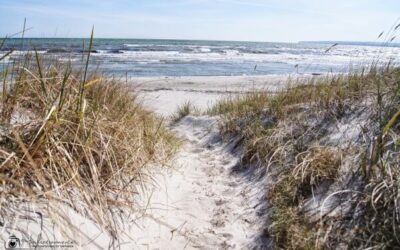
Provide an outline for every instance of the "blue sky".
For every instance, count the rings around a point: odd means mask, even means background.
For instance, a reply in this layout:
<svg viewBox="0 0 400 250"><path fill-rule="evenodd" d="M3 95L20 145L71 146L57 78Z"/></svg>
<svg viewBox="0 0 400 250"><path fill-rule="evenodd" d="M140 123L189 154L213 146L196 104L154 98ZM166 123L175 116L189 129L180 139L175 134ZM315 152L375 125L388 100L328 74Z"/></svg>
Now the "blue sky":
<svg viewBox="0 0 400 250"><path fill-rule="evenodd" d="M95 25L95 37L130 38L205 39L218 40L275 41L284 41L293 42L307 40L375 41L377 36L381 31L388 30L400 16L400 0L394 0L214 0L65 0L61 1L51 0L0 0L0 36L12 34L21 30L24 18L27 17L27 26L34 28L26 33L29 37L86 37L90 35L91 25Z"/></svg>

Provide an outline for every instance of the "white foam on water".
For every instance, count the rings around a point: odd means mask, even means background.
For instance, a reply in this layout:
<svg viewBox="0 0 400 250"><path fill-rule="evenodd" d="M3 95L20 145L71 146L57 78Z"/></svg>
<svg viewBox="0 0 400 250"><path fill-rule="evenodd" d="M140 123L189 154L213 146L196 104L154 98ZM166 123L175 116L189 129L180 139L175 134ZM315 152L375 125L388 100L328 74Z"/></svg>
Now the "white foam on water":
<svg viewBox="0 0 400 250"><path fill-rule="evenodd" d="M91 54L95 57L116 58L123 60L146 62L152 63L156 62L158 63L162 62L166 63L175 62L204 62L227 63L245 63L243 62L266 63L305 64L336 65L340 65L347 66L351 64L368 65L374 60L378 60L384 62L395 59L400 52L400 48L388 48L368 46L361 47L359 46L341 46L326 52L324 48L314 49L308 49L307 53L298 53L303 49L289 48L283 48L275 49L280 53L243 53L235 49L222 49L220 53L213 51L210 46L193 46L195 52L181 51L121 51L124 53L103 53Z"/></svg>

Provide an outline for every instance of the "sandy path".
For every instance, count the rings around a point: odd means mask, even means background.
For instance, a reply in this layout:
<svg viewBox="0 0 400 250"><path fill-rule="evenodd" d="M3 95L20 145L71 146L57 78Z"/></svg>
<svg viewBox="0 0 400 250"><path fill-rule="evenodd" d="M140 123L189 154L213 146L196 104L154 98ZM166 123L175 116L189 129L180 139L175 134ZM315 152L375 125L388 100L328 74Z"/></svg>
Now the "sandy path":
<svg viewBox="0 0 400 250"><path fill-rule="evenodd" d="M174 168L158 176L155 183L157 183L149 193L148 197L149 205L142 217L136 220L136 224L140 226L140 230L134 230L135 247L141 249L248 249L253 248L264 249L266 244L260 236L265 221L260 210L264 203L263 181L252 180L250 174L236 174L231 172L239 160L236 156L230 153L230 148L221 142L217 135L216 119L209 117L186 117L172 128L174 132L184 140L184 145L176 157Z"/></svg>

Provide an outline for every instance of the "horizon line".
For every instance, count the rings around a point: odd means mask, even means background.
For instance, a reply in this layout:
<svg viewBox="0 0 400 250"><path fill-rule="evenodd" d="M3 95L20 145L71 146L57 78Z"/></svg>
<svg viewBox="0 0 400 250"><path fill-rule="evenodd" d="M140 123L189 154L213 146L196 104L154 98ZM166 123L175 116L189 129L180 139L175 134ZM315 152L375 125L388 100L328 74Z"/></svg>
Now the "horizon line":
<svg viewBox="0 0 400 250"><path fill-rule="evenodd" d="M226 42L242 42L265 43L287 43L291 44L308 43L342 43L346 46L346 43L367 43L379 45L380 44L385 45L400 45L400 43L396 42L381 41L361 40L310 40L288 41L270 41L262 40L264 41L258 40L236 40L202 39L175 38L137 38L115 37L94 37L95 41L97 39L124 40L155 40L178 41L203 41ZM34 36L30 37L11 37L3 36L2 40L3 39L90 39L90 37L38 37Z"/></svg>

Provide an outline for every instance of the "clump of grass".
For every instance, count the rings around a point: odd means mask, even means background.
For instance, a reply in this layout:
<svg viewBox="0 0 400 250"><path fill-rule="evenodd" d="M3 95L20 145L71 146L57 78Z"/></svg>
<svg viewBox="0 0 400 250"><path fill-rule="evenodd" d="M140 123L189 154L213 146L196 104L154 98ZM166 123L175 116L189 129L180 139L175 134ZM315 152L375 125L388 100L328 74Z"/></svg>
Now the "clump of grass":
<svg viewBox="0 0 400 250"><path fill-rule="evenodd" d="M300 209L303 201L310 197L319 184L325 181L331 181L335 180L341 165L341 154L337 149L315 146L307 151L297 155L296 164L291 171L288 169L280 174L281 178L271 189L268 194L269 200L273 207L269 218L273 221L268 230L274 235L275 243L278 248L291 249L315 249L316 229L302 217Z"/></svg>
<svg viewBox="0 0 400 250"><path fill-rule="evenodd" d="M50 64L43 63L38 54L27 54L17 67L8 69L4 76L1 108L0 169L1 196L0 201L0 215L6 227L16 227L10 223L24 214L19 208L26 203L37 204L40 213L52 218L53 222L67 230L72 229L69 223L69 218L61 215L54 204L61 203L71 207L80 214L88 217L109 232L113 239L117 239L119 227L116 221L121 210L135 211L135 196L141 182L145 181L142 174L144 168L152 164L164 164L175 151L176 139L164 127L163 121L141 107L136 100L135 92L132 87L117 80L106 79L98 75L90 74L87 70L79 71L72 70L71 65L54 62ZM29 116L28 120L20 120L24 116ZM11 228L22 231L25 229Z"/></svg>
<svg viewBox="0 0 400 250"><path fill-rule="evenodd" d="M257 92L223 100L208 112L221 116L221 130L225 135L242 137L243 147L242 165L264 167L275 180L268 190L268 196L270 224L268 229L274 240L275 246L280 249L323 249L347 246L357 248L383 248L392 249L400 246L398 233L400 229L397 200L399 187L398 182L399 148L400 120L398 115L400 104L400 69L388 66L381 69L374 67L367 71L310 80L275 93ZM331 219L328 215L311 220L304 214L303 207L313 196L314 190L324 183L328 185L326 195L345 192L357 194L347 201L352 205L350 209L342 212L339 218ZM361 128L363 141L330 142L329 133L336 128L338 121L345 121L364 113L365 125ZM347 178L360 180L356 187L353 182L344 182Z"/></svg>
<svg viewBox="0 0 400 250"><path fill-rule="evenodd" d="M179 106L176 111L171 117L171 120L175 122L177 122L181 120L183 118L191 114L197 113L198 111L194 105L189 101L186 101L186 102Z"/></svg>
<svg viewBox="0 0 400 250"><path fill-rule="evenodd" d="M260 112L265 108L271 97L268 93L262 92L250 92L252 93L247 93L241 96L231 96L217 103L209 109L207 113L211 115L226 114L232 114L232 113L240 115L246 115L249 111L254 112Z"/></svg>
<svg viewBox="0 0 400 250"><path fill-rule="evenodd" d="M300 153L296 156L298 164L294 167L292 175L298 183L303 185L307 185L307 187L302 187L302 192L307 194L311 194L311 188L315 187L323 181L330 180L335 180L339 169L341 164L341 158L342 154L339 149L331 147L327 147L315 146L307 151Z"/></svg>

